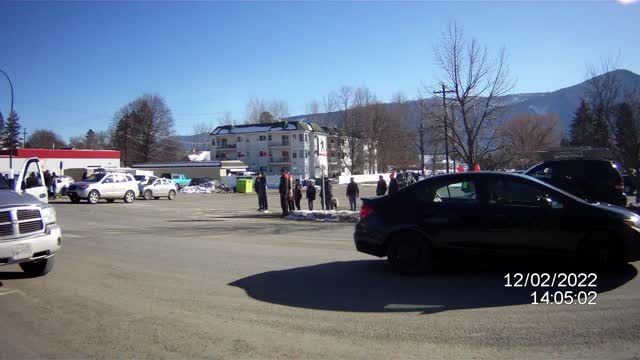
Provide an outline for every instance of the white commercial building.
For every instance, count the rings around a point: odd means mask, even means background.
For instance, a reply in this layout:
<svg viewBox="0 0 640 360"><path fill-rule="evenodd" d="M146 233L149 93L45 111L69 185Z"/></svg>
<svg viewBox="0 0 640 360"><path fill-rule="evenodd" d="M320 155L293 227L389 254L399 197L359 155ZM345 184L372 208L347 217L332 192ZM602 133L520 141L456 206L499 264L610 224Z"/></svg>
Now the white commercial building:
<svg viewBox="0 0 640 360"><path fill-rule="evenodd" d="M120 167L120 152L112 150L77 150L55 149L14 149L10 161L9 150L0 150L0 171L7 173L10 167L10 163L15 172L19 171L25 160L32 157L36 157L40 159L40 163L43 169L51 172L55 172L59 175L63 175L65 169L96 167Z"/></svg>
<svg viewBox="0 0 640 360"><path fill-rule="evenodd" d="M343 157L345 153L340 151L336 145L342 142L337 129L322 127L316 124L299 121L282 121L268 124L242 125L231 125L219 126L211 132L211 160L241 160L249 167L248 171L259 172L263 171L270 175L278 175L281 168L287 168L295 177L310 178L320 178L323 170L325 175L337 176L344 172L340 163L348 163Z"/></svg>

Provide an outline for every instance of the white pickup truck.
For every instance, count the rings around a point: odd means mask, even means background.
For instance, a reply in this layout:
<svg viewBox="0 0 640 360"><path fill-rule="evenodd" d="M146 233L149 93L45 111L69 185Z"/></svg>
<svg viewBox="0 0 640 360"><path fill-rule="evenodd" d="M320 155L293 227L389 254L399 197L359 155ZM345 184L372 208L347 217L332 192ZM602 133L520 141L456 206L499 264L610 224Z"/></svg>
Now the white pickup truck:
<svg viewBox="0 0 640 360"><path fill-rule="evenodd" d="M61 248L62 234L57 222L55 209L48 202L47 190L44 184L44 177L38 158L30 158L25 161L20 172L12 183L0 173L0 265L18 264L27 275L33 277L45 275L53 268L56 252Z"/></svg>

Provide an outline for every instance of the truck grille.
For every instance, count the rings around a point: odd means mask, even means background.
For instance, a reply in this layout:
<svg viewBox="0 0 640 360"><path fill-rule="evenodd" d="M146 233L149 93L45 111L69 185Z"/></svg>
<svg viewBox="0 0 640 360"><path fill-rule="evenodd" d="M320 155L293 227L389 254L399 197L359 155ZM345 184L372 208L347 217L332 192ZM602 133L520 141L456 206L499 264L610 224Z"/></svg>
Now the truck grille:
<svg viewBox="0 0 640 360"><path fill-rule="evenodd" d="M44 231L44 223L39 209L29 208L15 208L17 209L4 210L0 211L0 237L16 237Z"/></svg>

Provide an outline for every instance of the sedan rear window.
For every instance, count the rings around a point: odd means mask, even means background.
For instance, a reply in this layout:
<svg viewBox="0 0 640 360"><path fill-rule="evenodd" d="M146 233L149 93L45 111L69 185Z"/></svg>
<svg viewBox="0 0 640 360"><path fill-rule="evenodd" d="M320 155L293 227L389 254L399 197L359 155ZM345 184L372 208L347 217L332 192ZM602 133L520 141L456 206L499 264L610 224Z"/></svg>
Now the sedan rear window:
<svg viewBox="0 0 640 360"><path fill-rule="evenodd" d="M457 182L444 185L438 185L435 190L433 200L433 202L476 202L477 198L476 187L474 181L464 181L462 182Z"/></svg>

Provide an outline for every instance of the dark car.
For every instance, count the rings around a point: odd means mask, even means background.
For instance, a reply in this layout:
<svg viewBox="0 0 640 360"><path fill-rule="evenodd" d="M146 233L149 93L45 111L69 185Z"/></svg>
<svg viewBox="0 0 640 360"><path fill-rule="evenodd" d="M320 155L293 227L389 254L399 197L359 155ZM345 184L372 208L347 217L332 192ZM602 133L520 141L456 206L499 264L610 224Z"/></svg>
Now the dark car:
<svg viewBox="0 0 640 360"><path fill-rule="evenodd" d="M627 201L624 191L623 179L616 167L616 165L609 161L599 160L587 160L578 159L574 160L559 160L549 161L536 165L525 172L526 175L532 176L566 191L576 196L591 202L603 202L624 207Z"/></svg>
<svg viewBox="0 0 640 360"><path fill-rule="evenodd" d="M496 253L500 255L509 254L568 255L591 267L608 268L640 259L640 218L628 210L607 204L589 203L549 184L524 175L492 172L467 172L433 177L416 183L392 195L363 199L361 218L355 228L355 244L358 251L380 257L387 257L394 270L408 274L419 273L429 265L435 257L452 251Z"/></svg>

